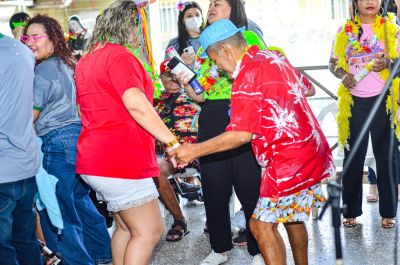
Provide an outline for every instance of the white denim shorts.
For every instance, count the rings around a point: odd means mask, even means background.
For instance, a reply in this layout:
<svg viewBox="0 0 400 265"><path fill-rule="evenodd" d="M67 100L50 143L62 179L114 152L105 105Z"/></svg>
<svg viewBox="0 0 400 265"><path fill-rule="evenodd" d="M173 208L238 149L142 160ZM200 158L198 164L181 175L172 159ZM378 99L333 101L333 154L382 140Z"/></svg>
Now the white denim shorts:
<svg viewBox="0 0 400 265"><path fill-rule="evenodd" d="M155 199L158 199L159 194L152 178L140 179L125 179L95 176L85 175L81 175L82 179L97 193L98 198L106 202L108 211L115 212L128 209L128 208L141 206Z"/></svg>

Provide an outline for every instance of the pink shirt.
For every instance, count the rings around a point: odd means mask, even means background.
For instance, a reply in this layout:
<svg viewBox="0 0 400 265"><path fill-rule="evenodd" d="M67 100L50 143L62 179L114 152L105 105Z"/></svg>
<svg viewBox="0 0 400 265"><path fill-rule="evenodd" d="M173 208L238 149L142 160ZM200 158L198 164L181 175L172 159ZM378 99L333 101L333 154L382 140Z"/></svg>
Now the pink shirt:
<svg viewBox="0 0 400 265"><path fill-rule="evenodd" d="M376 54L384 54L384 50L385 44L381 41L372 41L374 34L371 24L364 24L360 27L362 27L363 33L360 39L361 46L367 45L371 51L370 53L365 52L364 50L360 53L356 52L354 48L349 44L347 45L346 50L346 54L347 60L349 67L349 72L354 75L358 74L373 58L374 60ZM362 98L372 97L380 94L383 89L384 85L384 80L380 77L380 73L376 72L371 72L355 86L357 87L350 90L351 94L358 97L364 97ZM400 46L398 43L397 49L400 53Z"/></svg>

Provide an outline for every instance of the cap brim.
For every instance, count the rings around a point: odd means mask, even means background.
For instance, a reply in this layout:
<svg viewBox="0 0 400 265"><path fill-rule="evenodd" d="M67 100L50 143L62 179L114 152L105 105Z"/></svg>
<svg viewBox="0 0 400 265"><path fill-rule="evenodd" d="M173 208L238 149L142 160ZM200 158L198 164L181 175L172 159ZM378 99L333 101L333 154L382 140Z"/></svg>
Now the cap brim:
<svg viewBox="0 0 400 265"><path fill-rule="evenodd" d="M205 59L209 57L206 51L207 48L208 50L209 45L200 55L200 58ZM242 32L242 34L245 30L245 26L244 26L240 28L238 28L238 29L232 36L234 35L239 32ZM215 42L223 41L224 39L220 40ZM231 37L227 37L226 39L232 37L230 36Z"/></svg>

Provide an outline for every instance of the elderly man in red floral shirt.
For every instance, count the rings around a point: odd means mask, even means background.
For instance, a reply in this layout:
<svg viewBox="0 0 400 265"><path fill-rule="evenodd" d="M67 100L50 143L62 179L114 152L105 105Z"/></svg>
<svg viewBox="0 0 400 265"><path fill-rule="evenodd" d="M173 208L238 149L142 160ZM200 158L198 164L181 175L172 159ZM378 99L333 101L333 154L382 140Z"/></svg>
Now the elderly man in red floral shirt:
<svg viewBox="0 0 400 265"><path fill-rule="evenodd" d="M205 51L203 55L208 56L215 61L219 69L225 70L230 78L234 79L232 90L231 119L225 133L209 140L198 144L184 145L169 154L175 156L180 163L186 163L197 157L234 148L251 141L255 156L262 169L262 182L259 201L254 211L250 225L251 230L256 239L265 262L269 264L286 264L286 253L284 243L277 229L279 223L283 223L287 231L296 264L307 264L308 236L304 221L308 220L311 207L320 206L325 200L319 182L334 173L330 148L314 115L305 98L305 86L298 74L285 57L280 53L268 51L260 51L256 46L248 47L241 33L241 29L236 28L229 20L220 20L207 27L199 39Z"/></svg>

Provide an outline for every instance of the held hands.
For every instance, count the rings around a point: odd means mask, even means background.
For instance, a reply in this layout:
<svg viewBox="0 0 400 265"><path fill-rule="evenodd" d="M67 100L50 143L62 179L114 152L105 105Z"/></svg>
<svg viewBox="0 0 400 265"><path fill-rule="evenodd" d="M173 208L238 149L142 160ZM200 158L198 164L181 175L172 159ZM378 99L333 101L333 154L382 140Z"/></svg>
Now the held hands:
<svg viewBox="0 0 400 265"><path fill-rule="evenodd" d="M195 153L195 144L183 144L177 148L167 152L170 158L174 158L179 165L180 166L185 166L196 158Z"/></svg>

